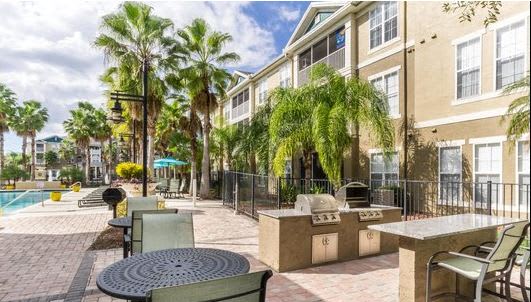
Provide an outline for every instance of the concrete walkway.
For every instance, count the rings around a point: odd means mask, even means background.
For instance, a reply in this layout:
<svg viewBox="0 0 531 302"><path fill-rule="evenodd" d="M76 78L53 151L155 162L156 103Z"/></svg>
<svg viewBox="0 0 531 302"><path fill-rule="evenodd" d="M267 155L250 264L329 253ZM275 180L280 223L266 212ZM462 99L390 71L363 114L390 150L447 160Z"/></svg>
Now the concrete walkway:
<svg viewBox="0 0 531 302"><path fill-rule="evenodd" d="M107 296L96 289L95 278L104 268L122 258L122 249L86 251L98 234L105 228L112 214L104 207L78 209L76 200L89 193L86 188L79 193L69 193L64 196L64 201L57 203L45 202L45 206L35 205L0 220L0 301L120 301ZM274 275L268 284L267 301L334 301L371 301L398 302L398 254L392 254L312 268ZM243 215L234 215L233 211L223 207L218 201L200 201L194 209L189 199L167 200L167 207L193 212L197 247L210 247L230 250L244 255L250 262L253 271L267 268L258 260L258 231L257 222Z"/></svg>

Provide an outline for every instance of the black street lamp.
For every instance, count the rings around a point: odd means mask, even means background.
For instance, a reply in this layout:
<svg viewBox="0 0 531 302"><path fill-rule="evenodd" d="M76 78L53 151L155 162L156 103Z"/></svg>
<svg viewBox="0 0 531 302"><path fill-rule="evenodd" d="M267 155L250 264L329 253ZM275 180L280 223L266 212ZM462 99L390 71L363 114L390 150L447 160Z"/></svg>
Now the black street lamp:
<svg viewBox="0 0 531 302"><path fill-rule="evenodd" d="M114 100L114 104L111 110L111 120L117 123L123 122L122 112L123 110L120 101L131 102L141 102L143 106L143 133L142 140L143 144L142 161L143 168L142 173L142 196L146 197L147 195L147 122L148 113L147 115L148 81L148 63L144 61L142 65L143 81L143 95L136 95L119 92L111 92L111 100Z"/></svg>

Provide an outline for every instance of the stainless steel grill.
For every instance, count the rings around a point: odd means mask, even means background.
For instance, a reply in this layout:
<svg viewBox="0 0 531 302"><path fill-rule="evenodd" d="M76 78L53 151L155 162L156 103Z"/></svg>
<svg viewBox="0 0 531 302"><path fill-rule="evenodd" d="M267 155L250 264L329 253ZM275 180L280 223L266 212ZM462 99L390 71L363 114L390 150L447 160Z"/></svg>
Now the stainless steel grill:
<svg viewBox="0 0 531 302"><path fill-rule="evenodd" d="M351 208L370 207L369 196L369 190L368 186L362 183L358 182L351 182L338 189L335 195L335 198L340 206L346 208Z"/></svg>
<svg viewBox="0 0 531 302"><path fill-rule="evenodd" d="M341 220L336 200L332 195L328 194L298 194L295 204L295 209L296 209L304 213L311 214L312 216L312 225L316 226L318 225L339 224Z"/></svg>

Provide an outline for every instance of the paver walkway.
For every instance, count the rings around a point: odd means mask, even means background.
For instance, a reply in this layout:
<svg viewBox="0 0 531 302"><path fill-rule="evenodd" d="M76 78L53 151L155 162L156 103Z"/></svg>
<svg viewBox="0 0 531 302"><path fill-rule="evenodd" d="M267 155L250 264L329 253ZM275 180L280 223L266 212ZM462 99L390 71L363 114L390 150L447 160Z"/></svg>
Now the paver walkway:
<svg viewBox="0 0 531 302"><path fill-rule="evenodd" d="M79 193L69 193L65 196L66 202L56 203L46 202L44 209L39 205L28 208L17 214L0 220L0 301L119 301L105 295L98 290L95 284L95 277L107 266L122 258L122 249L85 252L99 232L105 228L112 214L104 207L85 209L78 209L76 200L89 192L85 190ZM397 301L398 285L398 254L390 254L371 258L327 265L280 274L276 273L268 284L267 301L279 302L316 301L372 301L393 302ZM197 247L211 247L225 249L240 253L249 259L253 271L267 268L258 260L258 231L257 222L243 215L234 215L232 211L222 207L219 202L211 201L198 202L198 206L194 210L189 200L167 201L167 207L178 208L182 211L193 211L196 241Z"/></svg>

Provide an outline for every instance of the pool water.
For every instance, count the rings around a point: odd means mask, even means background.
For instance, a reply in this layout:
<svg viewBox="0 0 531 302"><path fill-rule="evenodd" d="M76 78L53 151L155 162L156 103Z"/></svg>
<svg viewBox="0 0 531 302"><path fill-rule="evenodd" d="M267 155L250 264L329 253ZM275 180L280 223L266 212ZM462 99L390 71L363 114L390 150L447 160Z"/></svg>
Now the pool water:
<svg viewBox="0 0 531 302"><path fill-rule="evenodd" d="M50 192L57 190L45 190L41 191L29 192L23 196L12 203L9 203L27 191L0 191L0 212L4 214L9 214L21 209L41 202L45 200L50 198Z"/></svg>

